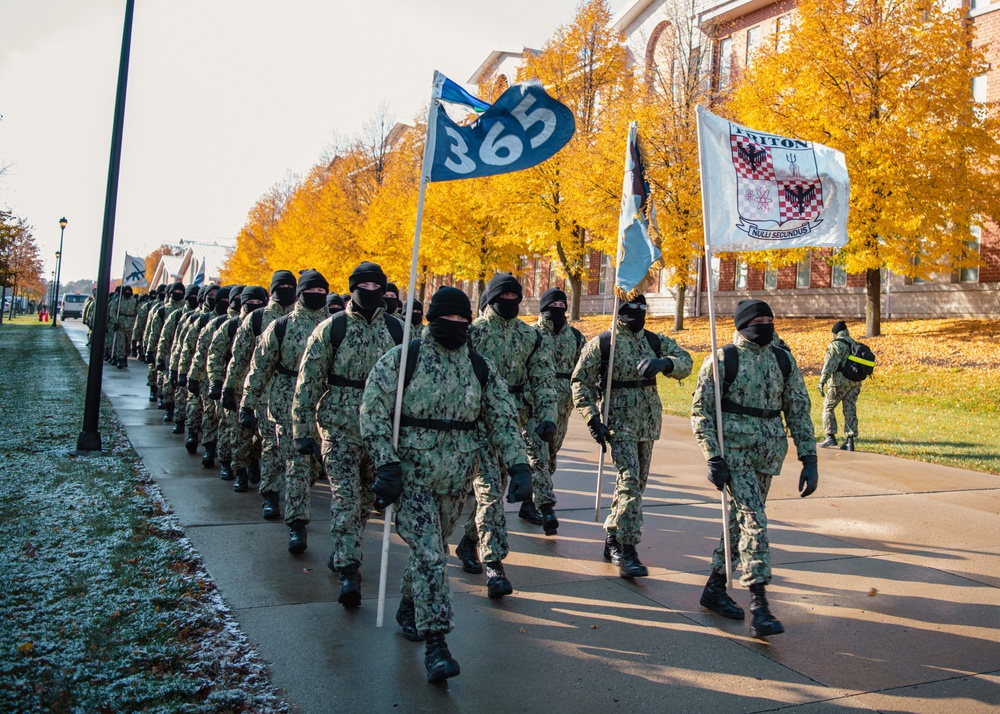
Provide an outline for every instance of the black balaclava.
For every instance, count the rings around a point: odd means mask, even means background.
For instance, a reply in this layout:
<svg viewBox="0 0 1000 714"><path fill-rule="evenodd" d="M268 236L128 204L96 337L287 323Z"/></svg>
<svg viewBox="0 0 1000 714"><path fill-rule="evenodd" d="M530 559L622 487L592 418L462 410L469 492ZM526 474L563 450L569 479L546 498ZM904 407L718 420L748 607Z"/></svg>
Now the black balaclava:
<svg viewBox="0 0 1000 714"><path fill-rule="evenodd" d="M843 321L838 321L833 324L832 329L833 334L838 334L838 333L847 329L847 324Z"/></svg>
<svg viewBox="0 0 1000 714"><path fill-rule="evenodd" d="M224 315L228 312L230 298L231 286L225 286L218 289L214 299L214 310L217 315Z"/></svg>
<svg viewBox="0 0 1000 714"><path fill-rule="evenodd" d="M241 299L242 291L245 286L241 285L231 285L229 293L229 309L238 312L241 310Z"/></svg>
<svg viewBox="0 0 1000 714"><path fill-rule="evenodd" d="M345 303L341 295L330 292L326 297L326 305L329 312L332 315L342 311L345 309Z"/></svg>
<svg viewBox="0 0 1000 714"><path fill-rule="evenodd" d="M646 316L646 311L639 307L629 307L629 304L646 305L646 300L644 295L640 295L628 303L622 303L618 312L618 321L628 328L632 332L636 334L643 330Z"/></svg>
<svg viewBox="0 0 1000 714"><path fill-rule="evenodd" d="M280 305L284 307L290 306L294 303L296 296L296 279L294 275L291 271L283 270L278 270L273 274L270 286L270 291Z"/></svg>
<svg viewBox="0 0 1000 714"><path fill-rule="evenodd" d="M326 299L329 288L328 282L323 275L314 269L306 269L300 272L296 290L296 295L299 302L306 308L310 310L319 310L326 307ZM324 292L320 293L316 292L308 293L304 291L314 288L322 288Z"/></svg>
<svg viewBox="0 0 1000 714"><path fill-rule="evenodd" d="M419 300L415 299L413 301L411 325L416 326L421 325L423 321L424 313L422 304Z"/></svg>
<svg viewBox="0 0 1000 714"><path fill-rule="evenodd" d="M383 298L388 282L385 274L379 265L366 261L359 264L349 277L349 287L351 291L351 299L357 310L369 320L371 320L376 310L384 305ZM380 287L375 290L361 289L359 285L365 282L376 282Z"/></svg>
<svg viewBox="0 0 1000 714"><path fill-rule="evenodd" d="M171 285L167 291L169 294L172 301L178 303L185 299L186 291L184 284L180 282L176 282Z"/></svg>
<svg viewBox="0 0 1000 714"><path fill-rule="evenodd" d="M517 317L523 293L521 285L511 273L498 273L491 280L486 291L486 301L500 317L509 320ZM516 293L517 297L513 299L504 299L499 296L507 292Z"/></svg>
<svg viewBox="0 0 1000 714"><path fill-rule="evenodd" d="M386 312L390 314L396 314L399 310L400 304L398 287L394 284L388 281L383 299Z"/></svg>
<svg viewBox="0 0 1000 714"><path fill-rule="evenodd" d="M126 298L131 298L133 293L132 288L131 286L125 286L122 291L122 295Z"/></svg>
<svg viewBox="0 0 1000 714"><path fill-rule="evenodd" d="M243 315L248 314L254 310L262 308L267 304L268 298L268 293L262 286L245 286L242 291L240 296L241 302L241 311Z"/></svg>
<svg viewBox="0 0 1000 714"><path fill-rule="evenodd" d="M204 302L209 310L214 310L217 296L220 285L212 284L205 289Z"/></svg>
<svg viewBox="0 0 1000 714"><path fill-rule="evenodd" d="M540 298L539 307L540 314L552 321L555 334L559 334L565 325L567 308L563 307L559 308L555 307L551 307L551 303L559 301L568 304L567 296L564 291L558 288L550 288L543 293Z"/></svg>
<svg viewBox="0 0 1000 714"><path fill-rule="evenodd" d="M734 321L737 331L747 340L761 346L766 346L774 339L774 324L749 324L752 320L758 317L769 317L773 319L773 313L770 307L766 302L759 300L743 300L738 303L734 316Z"/></svg>
<svg viewBox="0 0 1000 714"><path fill-rule="evenodd" d="M427 313L428 323L428 330L432 338L447 350L454 350L458 349L467 342L469 326L472 318L471 305L468 297L461 290L451 287L442 287L432 297ZM467 321L455 321L446 319L442 316L453 314L464 317Z"/></svg>
<svg viewBox="0 0 1000 714"><path fill-rule="evenodd" d="M198 307L199 297L199 286L191 285L187 287L184 297L189 307L194 308Z"/></svg>
<svg viewBox="0 0 1000 714"><path fill-rule="evenodd" d="M138 301L141 305L149 301L152 297L150 294L144 294L139 296Z"/></svg>

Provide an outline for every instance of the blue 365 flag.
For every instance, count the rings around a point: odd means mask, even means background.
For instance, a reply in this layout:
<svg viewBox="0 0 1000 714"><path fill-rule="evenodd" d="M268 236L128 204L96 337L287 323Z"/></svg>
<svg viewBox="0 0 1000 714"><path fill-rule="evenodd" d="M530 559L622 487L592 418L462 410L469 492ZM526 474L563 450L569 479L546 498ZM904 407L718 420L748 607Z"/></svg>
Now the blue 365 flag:
<svg viewBox="0 0 1000 714"><path fill-rule="evenodd" d="M649 215L652 211L652 204L638 145L637 122L632 122L629 127L619 224L619 249L616 287L626 294L641 286L650 269L661 258L661 250L651 239Z"/></svg>

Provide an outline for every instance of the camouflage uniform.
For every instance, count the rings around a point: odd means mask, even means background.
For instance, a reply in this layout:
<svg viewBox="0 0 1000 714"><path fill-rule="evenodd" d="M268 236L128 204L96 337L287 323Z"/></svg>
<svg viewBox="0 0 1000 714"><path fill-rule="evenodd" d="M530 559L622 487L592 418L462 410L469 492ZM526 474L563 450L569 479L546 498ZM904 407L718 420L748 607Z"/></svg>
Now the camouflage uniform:
<svg viewBox="0 0 1000 714"><path fill-rule="evenodd" d="M474 321L469 332L469 346L497 366L498 374L507 383L518 413L518 424L523 430L531 416L538 421L557 422L556 398L553 382L554 373L550 344L532 327L518 319L505 319L492 309L487 309L485 314ZM477 507L465 524L465 537L474 542L478 540L479 558L484 562L502 561L509 552L502 498L507 489L508 474L490 445L487 435L482 434L483 452L480 466L483 476L474 483Z"/></svg>
<svg viewBox="0 0 1000 714"><path fill-rule="evenodd" d="M483 390L465 346L453 351L446 350L430 337L424 337L412 378L404 393L402 416L417 419L448 419L457 422L481 422L480 430L441 430L401 425L398 450L392 449L392 426L401 349L395 347L377 362L370 375L361 406L360 430L365 446L375 464L402 463L402 490L396 515L396 530L411 548L401 587L403 597L414 600L416 627L420 633L450 632L454 624L447 569L447 540L460 515L463 501L476 474L483 434L488 435L491 453L496 453L506 467L526 463L515 404L504 381L498 377L496 368L486 360L490 372Z"/></svg>
<svg viewBox="0 0 1000 714"><path fill-rule="evenodd" d="M143 348L146 353L148 362L147 373L147 385L156 389L158 395L165 402L169 402L164 385L164 375L157 367L158 361L158 350L161 340L161 336L170 315L183 307L183 301L176 301L169 299L150 312Z"/></svg>
<svg viewBox="0 0 1000 714"><path fill-rule="evenodd" d="M640 541L643 521L642 498L649 472L653 442L659 439L662 422L662 405L654 378L642 380L637 371L640 360L657 358L642 329L636 334L616 319L615 324L616 334L610 409L606 426L611 430L610 447L612 460L618 472L610 510L604 529L622 545L637 545ZM594 418L601 419L604 390L598 387L601 369L600 338L595 337L584 347L572 377L574 403L586 423ZM691 373L692 361L689 354L668 336L656 333L660 341L660 357L670 359L674 365L668 377L681 381Z"/></svg>
<svg viewBox="0 0 1000 714"><path fill-rule="evenodd" d="M149 314L151 309L158 304L154 297L150 297L150 299L140 302L138 305L136 316L131 335L131 343L138 355L142 357L142 347L143 337Z"/></svg>
<svg viewBox="0 0 1000 714"><path fill-rule="evenodd" d="M93 316L96 303L96 298L93 292L87 297L82 308L82 321L87 327L87 345L89 346L91 342L93 323Z"/></svg>
<svg viewBox="0 0 1000 714"><path fill-rule="evenodd" d="M375 476L374 467L362 443L358 420L364 386L372 367L395 343L385 321L397 319L378 307L369 322L351 300L341 316L324 321L310 336L296 384L292 412L293 433L294 439L315 438L317 423L321 437L324 468L331 485L330 528L333 544L330 562L335 570L362 563L362 533L374 503L374 495L371 488ZM347 321L344 338L334 356L331 346L331 330L334 319Z"/></svg>
<svg viewBox="0 0 1000 714"><path fill-rule="evenodd" d="M111 359L116 344L114 339L115 333L114 322L117 305L120 298L120 293L116 291L109 297L106 321L107 329L105 343L105 359Z"/></svg>
<svg viewBox="0 0 1000 714"><path fill-rule="evenodd" d="M169 377L169 365L173 344L181 319L191 314L194 310L187 301L179 301L171 312L169 305L164 312L164 319L156 345L156 351L155 364L157 364L160 393L165 403L174 404L175 392L174 387ZM156 320L152 328L156 328Z"/></svg>
<svg viewBox="0 0 1000 714"><path fill-rule="evenodd" d="M177 386L174 390L175 418L175 423L182 423L186 421L187 414L188 392L186 385L186 372L182 372L180 368L182 359L188 340L188 336L192 329L206 313L207 307L203 304L180 319L170 352L170 360L168 364L168 372L177 382ZM183 383L180 378L184 376Z"/></svg>
<svg viewBox="0 0 1000 714"><path fill-rule="evenodd" d="M571 377L584 345L584 337L567 323L557 335L554 331L553 322L540 315L536 327L542 335L552 359L555 375L556 411L556 437L548 444L538 436L536 429L541 420L533 414L529 419L523 433L532 471L534 504L538 507L555 504L553 478L557 463L557 455L564 441L573 407Z"/></svg>
<svg viewBox="0 0 1000 714"><path fill-rule="evenodd" d="M826 389L822 415L823 431L828 436L835 436L838 430L835 409L838 404L842 402L845 425L845 437L856 437L858 433L858 425L856 407L862 383L849 379L840 372L841 366L846 362L855 341L846 328L837 333L827 350L820 378L820 387Z"/></svg>
<svg viewBox="0 0 1000 714"><path fill-rule="evenodd" d="M292 432L292 404L298 372L307 341L315 328L328 314L326 306L316 310L309 309L297 301L289 316L284 339L279 343L273 322L263 333L256 349L245 381L241 409L255 410L266 405L267 416L275 426L275 436L281 468L277 473L265 474L260 485L260 491L280 491L282 475L285 483L285 521L288 525L297 520L308 523L310 519L310 488L320 477L320 466L312 456L299 454L294 447Z"/></svg>
<svg viewBox="0 0 1000 714"><path fill-rule="evenodd" d="M770 582L771 568L766 516L764 508L772 477L780 473L788 446L781 417L767 418L724 412L723 417L725 460L731 474L729 493L732 500L729 523L732 544L738 545L743 584L747 586L760 582ZM770 345L759 346L736 332L732 340L739 353L739 368L736 378L724 396L739 405L759 409L780 410L796 444L799 458L816 453L816 444L810 415L811 401L793 355L789 354L791 370L786 382ZM711 360L707 357L699 373L692 406L692 429L706 459L721 456L716 425L715 384ZM711 559L714 572L725 574L723 539ZM723 349L718 349L719 370L723 370Z"/></svg>
<svg viewBox="0 0 1000 714"><path fill-rule="evenodd" d="M109 325L112 327L114 344L114 359L120 363L126 361L131 351L131 337L138 309L137 299L134 295L129 297L120 297L115 306L114 311L110 313Z"/></svg>
<svg viewBox="0 0 1000 714"><path fill-rule="evenodd" d="M215 314L201 327L195 342L194 353L187 371L188 381L198 380L200 388L200 399L191 398L188 405L188 423L195 428L200 428L202 443L219 445L219 416L216 409L216 402L208 397L210 386L207 378L207 365L209 349L216 331L229 320L228 314ZM200 415L200 427L196 420Z"/></svg>
<svg viewBox="0 0 1000 714"><path fill-rule="evenodd" d="M205 370L209 387L216 386L221 390L225 380L227 367L232 356L232 348L241 318L240 312L231 307L226 317L212 334L207 351ZM223 408L220 401L210 401L215 412L218 425L218 436L217 445L219 460L224 462L233 460L236 437L240 430L234 411ZM246 468L248 464L242 463L241 468Z"/></svg>

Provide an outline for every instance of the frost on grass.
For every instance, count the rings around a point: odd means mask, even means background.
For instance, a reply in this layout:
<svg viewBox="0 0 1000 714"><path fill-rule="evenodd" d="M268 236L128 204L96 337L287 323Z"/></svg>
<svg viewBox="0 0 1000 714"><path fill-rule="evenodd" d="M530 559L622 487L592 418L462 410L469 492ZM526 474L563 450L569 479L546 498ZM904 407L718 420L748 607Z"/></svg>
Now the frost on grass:
<svg viewBox="0 0 1000 714"><path fill-rule="evenodd" d="M106 404L102 411L101 433L105 451L99 456L72 457L84 396L82 367L63 335L34 327L11 326L0 335L0 481L0 695L0 711L148 712L286 712L288 708L270 683L266 665L244 637L203 566Z"/></svg>

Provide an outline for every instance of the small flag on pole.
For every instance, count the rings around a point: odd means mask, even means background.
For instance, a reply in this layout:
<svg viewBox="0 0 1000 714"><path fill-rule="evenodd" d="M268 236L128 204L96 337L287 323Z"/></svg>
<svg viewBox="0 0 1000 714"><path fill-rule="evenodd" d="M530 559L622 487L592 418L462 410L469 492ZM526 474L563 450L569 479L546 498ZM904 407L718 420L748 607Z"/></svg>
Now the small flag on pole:
<svg viewBox="0 0 1000 714"><path fill-rule="evenodd" d="M488 110L492 105L472 94L455 82L445 77L443 83L441 90L441 99L450 103L463 105L472 108L477 114L481 114Z"/></svg>
<svg viewBox="0 0 1000 714"><path fill-rule="evenodd" d="M124 286L143 287L147 287L148 283L146 277L146 263L144 258L133 256L126 253L122 285Z"/></svg>
<svg viewBox="0 0 1000 714"><path fill-rule="evenodd" d="M621 292L622 299L630 299L632 293L641 293L650 274L650 268L662 258L660 248L654 243L650 233L650 215L653 210L638 143L637 122L632 122L629 127L626 150L619 230L619 253L617 263L616 289Z"/></svg>
<svg viewBox="0 0 1000 714"><path fill-rule="evenodd" d="M698 106L698 137L705 198L705 241L712 252L734 252L811 247L840 247L846 244L849 203L849 180L844 154L821 144L757 131L724 119Z"/></svg>
<svg viewBox="0 0 1000 714"><path fill-rule="evenodd" d="M201 265L199 269L192 282L192 285L196 286L200 286L205 283L206 275L206 259L203 258Z"/></svg>

